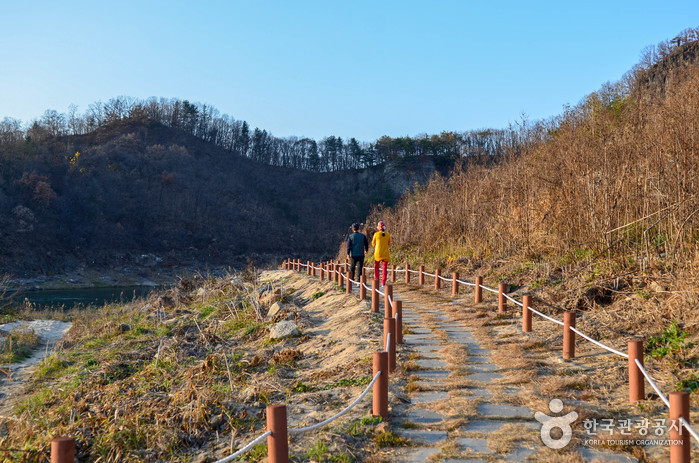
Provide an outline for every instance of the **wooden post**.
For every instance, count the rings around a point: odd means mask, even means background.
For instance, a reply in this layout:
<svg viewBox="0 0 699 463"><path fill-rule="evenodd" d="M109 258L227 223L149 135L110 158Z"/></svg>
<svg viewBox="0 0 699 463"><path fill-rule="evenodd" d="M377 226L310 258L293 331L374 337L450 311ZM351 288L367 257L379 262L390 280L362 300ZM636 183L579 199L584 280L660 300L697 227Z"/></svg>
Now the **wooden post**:
<svg viewBox="0 0 699 463"><path fill-rule="evenodd" d="M481 276L477 276L475 282L475 303L481 303L482 301L482 287L483 279Z"/></svg>
<svg viewBox="0 0 699 463"><path fill-rule="evenodd" d="M452 297L456 297L458 295L459 291L459 283L458 281L459 277L459 273L457 272L453 272L452 275L453 282L452 283Z"/></svg>
<svg viewBox="0 0 699 463"><path fill-rule="evenodd" d="M689 393L682 391L674 391L669 394L670 410L669 414L670 422L670 463L690 463L691 457L691 436L679 420L681 416L690 424Z"/></svg>
<svg viewBox="0 0 699 463"><path fill-rule="evenodd" d="M385 313L385 317L390 318L391 318L391 310L392 301L391 303L393 291L392 290L392 285L388 284L384 286L384 301Z"/></svg>
<svg viewBox="0 0 699 463"><path fill-rule="evenodd" d="M642 366L644 361L643 352L643 339L635 339L628 341L628 364L629 386L629 400L632 403L645 399L645 379L635 360L638 359Z"/></svg>
<svg viewBox="0 0 699 463"><path fill-rule="evenodd" d="M418 282L419 286L423 286L424 284L424 265L420 265L419 268Z"/></svg>
<svg viewBox="0 0 699 463"><path fill-rule="evenodd" d="M525 294L523 297L522 326L522 332L531 332L532 328L532 311L529 309L532 305L532 300L531 295Z"/></svg>
<svg viewBox="0 0 699 463"><path fill-rule="evenodd" d="M266 409L267 429L272 433L267 437L268 447L268 463L289 463L288 446L287 417L286 405L268 405Z"/></svg>
<svg viewBox="0 0 699 463"><path fill-rule="evenodd" d="M360 285L359 296L360 300L365 300L366 298L366 286L365 288L366 281L366 277L363 273L360 278Z"/></svg>
<svg viewBox="0 0 699 463"><path fill-rule="evenodd" d="M346 277L346 294L351 294L352 292L352 281L350 278L349 270L348 272L347 270Z"/></svg>
<svg viewBox="0 0 699 463"><path fill-rule="evenodd" d="M395 264L392 263L391 266L391 281L393 284L396 280L396 271Z"/></svg>
<svg viewBox="0 0 699 463"><path fill-rule="evenodd" d="M406 284L410 283L410 266L407 262L405 268L406 272L405 277L405 282Z"/></svg>
<svg viewBox="0 0 699 463"><path fill-rule="evenodd" d="M71 437L63 436L53 438L51 442L51 463L74 463L75 459L75 439Z"/></svg>
<svg viewBox="0 0 699 463"><path fill-rule="evenodd" d="M388 354L388 369L390 373L394 373L396 366L396 355L395 332L395 320L391 318L384 318L384 336L383 340L385 349L387 346ZM389 332L390 334L390 340L389 337Z"/></svg>
<svg viewBox="0 0 699 463"><path fill-rule="evenodd" d="M395 319L396 323L396 344L402 344L403 337L402 336L402 300L393 299L392 312L391 316Z"/></svg>
<svg viewBox="0 0 699 463"><path fill-rule="evenodd" d="M378 292L379 280L375 279L372 281L372 285L371 304L372 312L377 313L379 312L379 296Z"/></svg>
<svg viewBox="0 0 699 463"><path fill-rule="evenodd" d="M440 269L436 269L435 272L435 279L434 286L435 290L439 290L441 287L441 278L440 280L441 273Z"/></svg>
<svg viewBox="0 0 699 463"><path fill-rule="evenodd" d="M575 323L576 317L575 312L571 311L566 311L564 314L564 322L563 345L563 356L564 360L572 360L575 356L575 334L570 328L575 328Z"/></svg>
<svg viewBox="0 0 699 463"><path fill-rule="evenodd" d="M381 372L373 386L372 393L373 397L372 410L372 416L379 416L384 420L388 420L388 382L389 378L388 365L388 353L384 351L380 352L374 352L373 357L373 372L375 377L378 372Z"/></svg>
<svg viewBox="0 0 699 463"><path fill-rule="evenodd" d="M505 313L505 309L506 301L505 295L507 292L507 286L504 282L500 282L498 286L498 312L499 314L503 314Z"/></svg>

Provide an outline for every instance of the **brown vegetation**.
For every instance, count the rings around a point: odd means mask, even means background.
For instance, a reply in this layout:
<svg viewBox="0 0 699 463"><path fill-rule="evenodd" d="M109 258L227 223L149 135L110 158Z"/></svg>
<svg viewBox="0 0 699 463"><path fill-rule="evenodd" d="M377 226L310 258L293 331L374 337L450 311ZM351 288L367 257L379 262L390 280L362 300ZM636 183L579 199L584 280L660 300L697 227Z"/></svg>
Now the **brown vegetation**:
<svg viewBox="0 0 699 463"><path fill-rule="evenodd" d="M502 280L533 293L536 305L552 310L576 310L585 312L583 330L599 339L626 339L635 335L649 337L672 331L673 320L694 342L699 335L699 315L696 292L699 281L699 98L699 69L694 60L680 60L676 56L684 51L695 57L696 41L675 48L666 55L684 64L669 70L664 62L650 63L648 68L636 68L625 82L605 85L557 118L532 126L522 125L522 130L543 133L541 142L532 143L494 167L463 163L450 178L435 176L427 185L403 197L395 208L376 208L366 222L386 221L393 238L393 260L460 271L462 276L481 274L491 283ZM672 363L677 382L695 367L699 354L689 341L680 361ZM648 91L648 76L664 65L664 92Z"/></svg>

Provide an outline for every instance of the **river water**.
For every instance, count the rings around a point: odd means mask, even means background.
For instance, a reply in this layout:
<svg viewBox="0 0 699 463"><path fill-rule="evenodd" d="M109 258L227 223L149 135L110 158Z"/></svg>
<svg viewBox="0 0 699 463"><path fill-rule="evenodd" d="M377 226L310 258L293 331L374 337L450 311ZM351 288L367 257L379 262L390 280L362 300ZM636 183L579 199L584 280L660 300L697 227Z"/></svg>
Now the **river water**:
<svg viewBox="0 0 699 463"><path fill-rule="evenodd" d="M159 287L149 286L125 286L121 287L106 287L90 288L43 290L25 290L11 298L15 304L22 304L25 298L38 308L57 307L63 307L70 309L77 305L78 306L96 305L99 306L109 303L129 302L135 298L140 298L145 297L153 291L159 289Z"/></svg>

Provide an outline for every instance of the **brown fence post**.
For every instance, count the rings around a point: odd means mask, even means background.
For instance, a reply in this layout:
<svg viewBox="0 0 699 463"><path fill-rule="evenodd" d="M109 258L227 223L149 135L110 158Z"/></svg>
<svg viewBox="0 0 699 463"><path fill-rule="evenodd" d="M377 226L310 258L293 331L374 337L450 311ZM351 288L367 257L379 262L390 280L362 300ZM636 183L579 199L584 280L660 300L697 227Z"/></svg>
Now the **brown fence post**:
<svg viewBox="0 0 699 463"><path fill-rule="evenodd" d="M375 279L372 281L371 300L371 306L372 312L378 313L379 311L379 296L378 292L379 280Z"/></svg>
<svg viewBox="0 0 699 463"><path fill-rule="evenodd" d="M384 301L385 313L385 317L390 318L391 318L391 307L392 303L391 302L393 293L392 289L392 285L388 284L386 284L384 288Z"/></svg>
<svg viewBox="0 0 699 463"><path fill-rule="evenodd" d="M306 263L306 273L309 277L311 274L311 270L310 272L311 267L310 266L310 261L307 260Z"/></svg>
<svg viewBox="0 0 699 463"><path fill-rule="evenodd" d="M639 339L636 339L628 341L628 364L629 386L629 400L632 403L645 399L645 379L643 375L635 361L637 358L642 365L644 361L643 354L643 340Z"/></svg>
<svg viewBox="0 0 699 463"><path fill-rule="evenodd" d="M475 282L475 303L481 303L482 301L482 287L483 279L481 276L477 276Z"/></svg>
<svg viewBox="0 0 699 463"><path fill-rule="evenodd" d="M575 334L570 328L575 328L575 323L576 317L575 312L571 311L566 311L564 314L564 322L563 345L563 360L572 360L575 356Z"/></svg>
<svg viewBox="0 0 699 463"><path fill-rule="evenodd" d="M366 281L366 277L363 273L360 277L360 283L359 296L360 300L365 300L366 298L366 286L365 288Z"/></svg>
<svg viewBox="0 0 699 463"><path fill-rule="evenodd" d="M324 264L321 262L319 266L319 273L320 279L322 282L325 278L324 277Z"/></svg>
<svg viewBox="0 0 699 463"><path fill-rule="evenodd" d="M396 271L395 264L391 264L391 281L393 284L396 280Z"/></svg>
<svg viewBox="0 0 699 463"><path fill-rule="evenodd" d="M441 278L440 280L441 273L440 269L436 269L435 272L435 279L434 286L435 290L439 290L441 287Z"/></svg>
<svg viewBox="0 0 699 463"><path fill-rule="evenodd" d="M393 300L391 317L396 320L396 344L402 344L402 301L395 299Z"/></svg>
<svg viewBox="0 0 699 463"><path fill-rule="evenodd" d="M505 283L501 282L498 285L498 312L499 314L503 314L505 313L505 309L506 301L505 295L507 292L507 286Z"/></svg>
<svg viewBox="0 0 699 463"><path fill-rule="evenodd" d="M266 410L267 429L272 433L267 437L268 449L268 459L269 463L289 463L288 446L287 417L286 405L267 405Z"/></svg>
<svg viewBox="0 0 699 463"><path fill-rule="evenodd" d="M75 439L71 437L62 436L53 438L51 442L51 463L74 463L75 459Z"/></svg>
<svg viewBox="0 0 699 463"><path fill-rule="evenodd" d="M690 424L689 393L682 391L674 391L669 394L670 410L669 414L670 422L670 463L690 463L691 441L691 436L679 420L681 416Z"/></svg>
<svg viewBox="0 0 699 463"><path fill-rule="evenodd" d="M384 348L387 348L388 354L388 371L392 373L395 371L396 365L396 355L395 332L395 320L391 318L384 318L384 337L383 335ZM388 338L390 333L390 339Z"/></svg>
<svg viewBox="0 0 699 463"><path fill-rule="evenodd" d="M407 262L406 264L405 271L406 271L405 278L405 282L406 284L410 283L410 266Z"/></svg>
<svg viewBox="0 0 699 463"><path fill-rule="evenodd" d="M459 273L457 272L453 272L452 275L453 282L452 283L452 297L456 297L459 293L459 281L458 283Z"/></svg>
<svg viewBox="0 0 699 463"><path fill-rule="evenodd" d="M382 372L381 373L374 384L372 390L373 399L372 408L372 416L380 416L383 420L388 420L388 353L384 351L373 353L373 372L375 377L378 372Z"/></svg>
<svg viewBox="0 0 699 463"><path fill-rule="evenodd" d="M523 303L522 320L522 332L531 332L532 328L532 311L529 309L532 305L532 300L531 295L525 294L522 299Z"/></svg>
<svg viewBox="0 0 699 463"><path fill-rule="evenodd" d="M420 265L419 267L418 284L420 286L424 285L424 265Z"/></svg>
<svg viewBox="0 0 699 463"><path fill-rule="evenodd" d="M350 278L349 270L346 274L346 294L351 294L352 292L352 286L353 284Z"/></svg>

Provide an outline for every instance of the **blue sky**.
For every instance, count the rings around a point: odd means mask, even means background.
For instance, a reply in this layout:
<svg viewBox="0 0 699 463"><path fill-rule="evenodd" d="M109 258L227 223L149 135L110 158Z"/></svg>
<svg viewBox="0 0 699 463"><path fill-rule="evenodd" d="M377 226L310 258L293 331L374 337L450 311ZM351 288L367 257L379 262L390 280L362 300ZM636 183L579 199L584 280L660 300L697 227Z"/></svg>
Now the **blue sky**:
<svg viewBox="0 0 699 463"><path fill-rule="evenodd" d="M685 28L699 26L699 2L603 1L571 2L471 1L236 1L44 1L24 2L0 0L0 119L13 116L26 122L41 116L47 108L66 113L73 103L82 114L90 103L118 96L176 98L213 105L221 112L282 137L294 135L319 139L331 135L371 142L383 135L400 136L486 128L502 128L526 115L530 120L558 115L566 104L575 104L608 81L616 81L639 60L643 48L671 38Z"/></svg>

